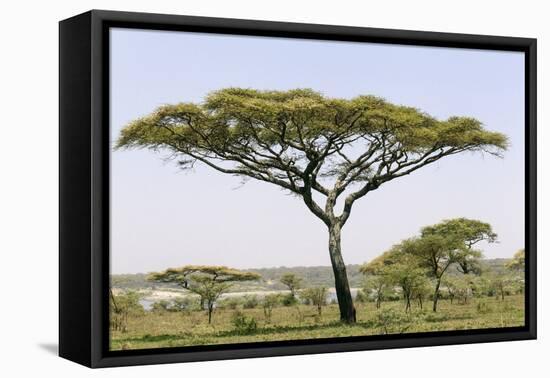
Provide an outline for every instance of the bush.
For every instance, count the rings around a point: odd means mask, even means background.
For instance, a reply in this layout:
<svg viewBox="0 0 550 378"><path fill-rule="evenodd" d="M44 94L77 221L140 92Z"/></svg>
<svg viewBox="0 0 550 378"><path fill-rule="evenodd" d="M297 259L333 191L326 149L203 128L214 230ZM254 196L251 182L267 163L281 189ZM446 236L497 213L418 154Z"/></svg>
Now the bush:
<svg viewBox="0 0 550 378"><path fill-rule="evenodd" d="M257 324L255 319L251 317L249 318L245 316L242 312L236 311L232 317L232 323L234 327L235 332L240 335L245 335L253 333L257 330Z"/></svg>
<svg viewBox="0 0 550 378"><path fill-rule="evenodd" d="M259 304L259 300L257 296L255 295L245 295L244 298L243 308L246 309L251 309L256 308Z"/></svg>
<svg viewBox="0 0 550 378"><path fill-rule="evenodd" d="M488 304L487 302L483 301L479 301L476 306L477 312L481 314L485 314L491 312L492 310L492 309Z"/></svg>
<svg viewBox="0 0 550 378"><path fill-rule="evenodd" d="M400 333L404 333L414 323L412 322L416 320L413 315L404 313L392 308L387 309L383 309L378 312L375 322L376 326L382 329L383 334Z"/></svg>
<svg viewBox="0 0 550 378"><path fill-rule="evenodd" d="M144 307L139 303L140 297L138 293L132 291L114 296L111 290L110 313L110 327L116 331L126 332L127 328L128 318L131 316L139 316L144 314Z"/></svg>
<svg viewBox="0 0 550 378"><path fill-rule="evenodd" d="M271 321L272 312L274 307L275 307L279 304L280 300L280 299L279 295L275 294L269 294L264 297L262 302L264 315L267 323Z"/></svg>
<svg viewBox="0 0 550 378"><path fill-rule="evenodd" d="M197 300L193 300L192 298L188 297L176 297L172 302L169 308L167 308L171 311L193 311L200 310L200 306Z"/></svg>
<svg viewBox="0 0 550 378"><path fill-rule="evenodd" d="M288 306L292 306L298 303L298 301L295 296L294 296L291 294L287 294L282 297L281 300L282 305L288 307Z"/></svg>
<svg viewBox="0 0 550 378"><path fill-rule="evenodd" d="M170 308L170 302L166 300L159 300L161 301L154 302L151 307L151 310L154 312L162 313L168 311Z"/></svg>
<svg viewBox="0 0 550 378"><path fill-rule="evenodd" d="M237 297L230 297L228 298L223 300L219 302L218 307L226 309L225 308L233 310L237 309L240 304L241 306L242 301Z"/></svg>
<svg viewBox="0 0 550 378"><path fill-rule="evenodd" d="M308 304L312 303L311 304L317 307L318 315L321 316L322 314L322 307L327 304L327 295L328 291L326 287L313 287L309 288L303 290L300 295L303 299L308 301Z"/></svg>
<svg viewBox="0 0 550 378"><path fill-rule="evenodd" d="M361 303L365 303L369 301L369 297L366 293L364 289L359 289L356 294L355 299L356 302Z"/></svg>

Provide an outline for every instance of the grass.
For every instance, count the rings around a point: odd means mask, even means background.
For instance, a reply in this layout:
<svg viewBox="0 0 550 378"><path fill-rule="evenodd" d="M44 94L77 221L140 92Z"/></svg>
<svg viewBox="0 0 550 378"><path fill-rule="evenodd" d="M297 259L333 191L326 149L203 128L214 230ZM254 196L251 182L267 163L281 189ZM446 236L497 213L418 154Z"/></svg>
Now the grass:
<svg viewBox="0 0 550 378"><path fill-rule="evenodd" d="M357 303L357 323L353 325L346 325L339 322L338 306L334 304L324 307L322 316L318 318L316 308L304 305L274 308L270 321L266 320L262 308L246 309L237 309L249 319L254 317L258 328L244 335L236 329L231 321L236 310L226 309L219 309L214 312L211 325L207 321L207 316L204 311L182 312L147 312L143 315L128 318L127 332L111 331L111 349L116 350L222 344L340 337L419 332L510 327L524 326L524 295L507 296L503 302L494 298L473 298L466 304L452 304L447 300L439 300L438 313L431 312L431 302L425 303L423 311L414 305L411 314L405 314L403 302L385 302L378 311L372 303Z"/></svg>

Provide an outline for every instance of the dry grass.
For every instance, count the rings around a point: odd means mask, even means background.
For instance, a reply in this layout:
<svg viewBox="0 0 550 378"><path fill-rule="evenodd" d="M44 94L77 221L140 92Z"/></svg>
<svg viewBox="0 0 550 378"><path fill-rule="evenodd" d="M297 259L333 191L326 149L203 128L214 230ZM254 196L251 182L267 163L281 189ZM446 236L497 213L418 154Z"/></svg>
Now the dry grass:
<svg viewBox="0 0 550 378"><path fill-rule="evenodd" d="M378 311L372 303L357 304L357 323L351 326L340 323L337 304L324 307L322 317L316 316L317 312L314 306L274 307L270 323L266 320L262 308L238 309L248 318L254 318L257 324L256 330L244 335L237 332L231 320L236 310L220 309L214 312L212 324L208 325L205 311L149 313L129 319L127 332L112 332L111 341L112 350L186 346L212 344L221 344L306 339L372 335L388 333L416 332L511 327L524 325L524 297L520 295L507 297L502 301L491 298L473 298L466 304L451 304L446 300L440 300L437 314L432 312L430 302L426 303L423 310L415 307L410 315L405 316L403 302L385 302ZM380 313L397 315L389 323L381 324Z"/></svg>

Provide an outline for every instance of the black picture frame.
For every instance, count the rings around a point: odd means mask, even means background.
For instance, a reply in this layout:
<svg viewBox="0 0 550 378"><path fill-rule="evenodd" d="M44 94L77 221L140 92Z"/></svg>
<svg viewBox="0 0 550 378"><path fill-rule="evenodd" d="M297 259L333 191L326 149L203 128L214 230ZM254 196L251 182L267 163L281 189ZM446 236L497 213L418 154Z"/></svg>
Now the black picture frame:
<svg viewBox="0 0 550 378"><path fill-rule="evenodd" d="M101 367L289 355L503 341L536 339L536 54L536 39L524 38L382 29L215 18L93 10L59 22L59 128L60 183L59 202L59 356L90 367ZM209 346L121 351L108 351L109 227L109 45L108 30L112 27L282 37L339 41L374 42L391 44L450 47L525 52L525 211L526 268L525 327L340 338Z"/></svg>

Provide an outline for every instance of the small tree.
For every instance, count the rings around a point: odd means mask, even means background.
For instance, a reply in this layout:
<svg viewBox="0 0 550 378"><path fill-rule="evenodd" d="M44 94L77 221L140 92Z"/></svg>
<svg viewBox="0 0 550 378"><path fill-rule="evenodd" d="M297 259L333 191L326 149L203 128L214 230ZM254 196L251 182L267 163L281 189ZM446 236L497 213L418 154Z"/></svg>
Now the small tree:
<svg viewBox="0 0 550 378"><path fill-rule="evenodd" d="M280 282L288 288L293 298L295 298L296 292L298 290L302 287L302 278L299 277L293 273L286 273L281 276L280 281Z"/></svg>
<svg viewBox="0 0 550 378"><path fill-rule="evenodd" d="M519 272L524 272L525 270L525 249L519 249L514 255L510 261L505 264L506 268L512 271Z"/></svg>
<svg viewBox="0 0 550 378"><path fill-rule="evenodd" d="M506 295L513 290L513 285L515 281L509 274L502 273L490 272L487 276L491 288L494 293L495 291L495 298L498 299L504 300Z"/></svg>
<svg viewBox="0 0 550 378"><path fill-rule="evenodd" d="M111 302L110 311L110 325L113 330L117 331L126 332L127 330L128 318L133 315L140 315L144 313L143 307L139 302L140 297L138 293L131 291L116 295L110 289L110 298Z"/></svg>
<svg viewBox="0 0 550 378"><path fill-rule="evenodd" d="M376 308L379 309L387 291L389 289L394 285L387 276L387 266L397 262L397 257L393 251L388 251L368 262L362 265L358 270L365 275L365 279L363 289L367 294L372 294L376 304Z"/></svg>
<svg viewBox="0 0 550 378"><path fill-rule="evenodd" d="M390 265L386 268L387 272L387 276L390 280L392 282L400 287L402 291L404 302L405 300L405 312L411 311L411 302L415 297L415 295L423 289L427 285L426 270L424 269L404 261Z"/></svg>
<svg viewBox="0 0 550 378"><path fill-rule="evenodd" d="M472 263L477 262L482 253L472 248L474 241L466 238L467 233L462 228L456 225L465 225L477 224L477 221L467 220L460 218L456 220L447 220L433 226L424 227L421 231L421 236L405 240L396 247L404 253L417 257L419 266L427 269L430 275L434 278L435 284L433 295L433 311L436 312L440 292L441 282L449 267L454 264L458 264L467 270L471 269Z"/></svg>
<svg viewBox="0 0 550 378"><path fill-rule="evenodd" d="M473 249L474 245L484 241L492 243L497 241L497 235L492 229L491 225L482 221L463 218L456 218L443 221L435 225L424 227L422 230L422 236L433 235L455 238L458 243L462 243L469 253L464 253L456 262L457 268L461 273L466 274L473 273L480 274L481 271L479 263L479 259L482 255L481 251Z"/></svg>
<svg viewBox="0 0 550 378"><path fill-rule="evenodd" d="M265 318L267 323L270 323L272 315L273 309L275 307L279 304L280 300L280 296L276 294L269 294L264 297L262 302L264 315Z"/></svg>
<svg viewBox="0 0 550 378"><path fill-rule="evenodd" d="M370 276L367 276L363 284L363 288L362 290L366 293L368 297L373 299L378 310L381 306L381 304L384 300L388 291L392 287L391 283L387 277L382 275L374 275Z"/></svg>
<svg viewBox="0 0 550 378"><path fill-rule="evenodd" d="M322 307L327 304L327 293L328 291L326 287L314 287L312 288L307 288L302 291L300 295L305 299L309 301L312 305L316 306L318 311L318 315L321 316L322 314Z"/></svg>
<svg viewBox="0 0 550 378"><path fill-rule="evenodd" d="M456 297L459 303L466 304L473 293L472 290L472 285L470 281L469 277L448 276L444 279L442 284L447 290L451 304Z"/></svg>
<svg viewBox="0 0 550 378"><path fill-rule="evenodd" d="M411 311L411 300L420 298L420 305L425 294L426 287L429 283L426 277L427 273L426 269L419 266L419 262L415 255L408 254L403 252L398 245L361 267L360 271L366 275L370 274L373 275L371 279L377 287L373 288L376 295L377 293L380 300L380 295L389 287L398 286L402 291L403 298L405 301L405 312ZM377 301L377 308L381 307Z"/></svg>
<svg viewBox="0 0 550 378"><path fill-rule="evenodd" d="M248 281L260 279L260 275L250 272L245 272L223 266L210 266L189 265L179 268L170 268L162 272L153 273L148 276L148 280L156 282L164 282L177 283L180 287L200 296L202 304L207 306L208 322L210 324L215 303L222 294L228 291L234 282Z"/></svg>
<svg viewBox="0 0 550 378"><path fill-rule="evenodd" d="M162 299L153 303L151 308L153 312L155 312L161 314L170 310L170 303L168 300Z"/></svg>

